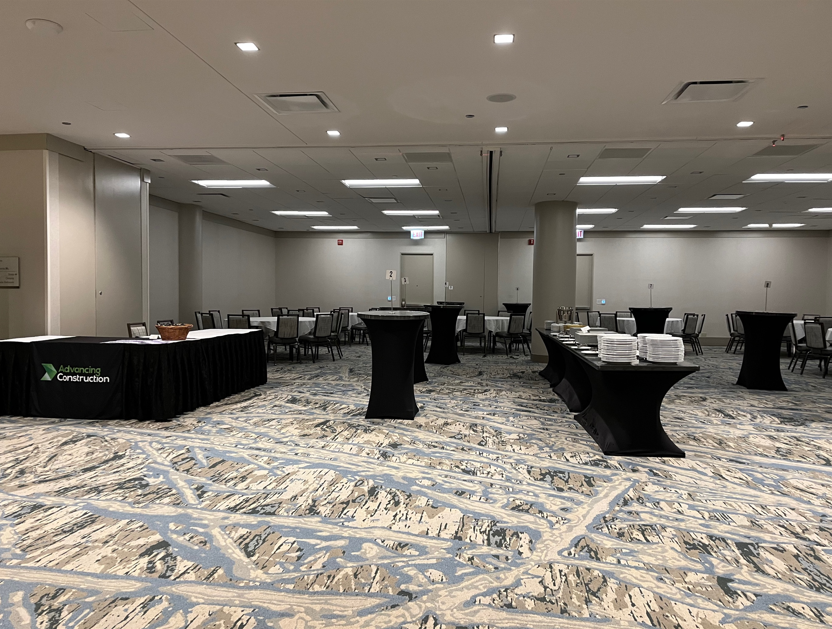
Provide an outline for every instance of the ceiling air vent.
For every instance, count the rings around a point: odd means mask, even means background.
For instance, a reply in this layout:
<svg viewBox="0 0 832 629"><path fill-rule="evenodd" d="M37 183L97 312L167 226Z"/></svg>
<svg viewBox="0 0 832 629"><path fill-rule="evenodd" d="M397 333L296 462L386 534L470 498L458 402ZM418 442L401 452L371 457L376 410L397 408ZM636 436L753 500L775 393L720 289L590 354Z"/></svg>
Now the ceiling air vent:
<svg viewBox="0 0 832 629"><path fill-rule="evenodd" d="M598 159L640 159L646 156L652 149L650 148L607 148L599 154Z"/></svg>
<svg viewBox="0 0 832 629"><path fill-rule="evenodd" d="M403 155L406 161L411 164L421 164L428 163L432 164L439 163L451 163L452 161L450 153L444 152L414 152L412 153L404 153Z"/></svg>
<svg viewBox="0 0 832 629"><path fill-rule="evenodd" d="M224 161L215 156L208 154L177 154L169 156L188 165L198 166L209 165L227 165L227 162Z"/></svg>
<svg viewBox="0 0 832 629"><path fill-rule="evenodd" d="M750 156L752 157L787 157L800 155L816 148L821 145L815 144L792 144L787 143L783 144L777 144L774 146L768 146Z"/></svg>
<svg viewBox="0 0 832 629"><path fill-rule="evenodd" d="M322 92L310 92L306 93L285 93L263 94L258 95L261 100L272 110L277 114L320 113L337 112L338 110L328 97Z"/></svg>
<svg viewBox="0 0 832 629"><path fill-rule="evenodd" d="M664 103L722 102L737 100L751 88L756 79L741 79L739 80L695 81L680 83L663 102Z"/></svg>

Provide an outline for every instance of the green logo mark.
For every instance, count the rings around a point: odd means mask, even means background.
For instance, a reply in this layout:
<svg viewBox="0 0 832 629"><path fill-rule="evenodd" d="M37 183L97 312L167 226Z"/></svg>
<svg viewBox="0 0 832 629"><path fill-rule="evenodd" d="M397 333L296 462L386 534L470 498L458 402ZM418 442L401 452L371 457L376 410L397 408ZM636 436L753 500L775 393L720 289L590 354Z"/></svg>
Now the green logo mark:
<svg viewBox="0 0 832 629"><path fill-rule="evenodd" d="M47 381L51 381L57 373L57 371L52 364L41 363L46 373L40 380Z"/></svg>

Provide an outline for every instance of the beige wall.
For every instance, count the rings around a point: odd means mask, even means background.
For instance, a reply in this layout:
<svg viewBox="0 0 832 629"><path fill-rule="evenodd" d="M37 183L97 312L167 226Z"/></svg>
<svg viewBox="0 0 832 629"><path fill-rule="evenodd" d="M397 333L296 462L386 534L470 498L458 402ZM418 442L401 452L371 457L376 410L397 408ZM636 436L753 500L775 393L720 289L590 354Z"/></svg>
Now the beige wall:
<svg viewBox="0 0 832 629"><path fill-rule="evenodd" d="M499 234L447 234L447 261L446 280L454 289L447 292L447 300L465 302L465 308L478 309L489 315L496 315L498 307L497 294Z"/></svg>
<svg viewBox="0 0 832 629"><path fill-rule="evenodd" d="M534 246L528 244L528 239L533 237L533 233L501 233L499 243L498 286L497 285L499 309L502 309L503 302L532 302L532 296L533 260ZM519 292L515 289L519 288Z"/></svg>
<svg viewBox="0 0 832 629"><path fill-rule="evenodd" d="M21 288L17 289L0 289L0 338L11 338L46 334L46 185L46 166L49 152L42 150L0 151L0 242L0 256L19 256Z"/></svg>
<svg viewBox="0 0 832 629"><path fill-rule="evenodd" d="M175 210L151 205L149 230L150 238L150 319L148 323L151 330L158 319L172 319L179 323L179 266L178 215ZM193 323L190 317L184 322Z"/></svg>
<svg viewBox="0 0 832 629"><path fill-rule="evenodd" d="M446 263L446 241L444 235L428 235L424 240L410 240L408 235L390 234L279 234L275 240L276 268L276 306L296 307L317 306L326 309L343 306L350 306L357 310L387 305L387 297L390 293L390 282L384 279L385 270L396 270L400 279L401 253L431 253L434 258L434 300L443 300ZM401 296L399 279L394 284L394 293L398 304ZM336 245L339 238L345 240L342 246Z"/></svg>
<svg viewBox="0 0 832 629"><path fill-rule="evenodd" d="M272 232L255 228L249 228L244 224L219 217L205 212L203 216L203 310L219 309L224 317L230 313L239 313L244 309L259 309L264 316L269 316L271 307L278 305L275 300L276 277L277 267L276 260L275 239Z"/></svg>

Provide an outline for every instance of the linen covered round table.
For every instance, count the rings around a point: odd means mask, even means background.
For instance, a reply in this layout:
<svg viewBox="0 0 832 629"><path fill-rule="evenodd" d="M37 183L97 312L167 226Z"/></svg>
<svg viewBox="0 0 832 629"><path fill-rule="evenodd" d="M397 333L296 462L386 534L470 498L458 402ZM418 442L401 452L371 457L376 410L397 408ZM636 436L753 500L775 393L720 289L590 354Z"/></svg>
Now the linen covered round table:
<svg viewBox="0 0 832 629"><path fill-rule="evenodd" d="M637 333L648 333L663 334L665 322L673 308L672 307L660 308L637 308L631 307L629 309L636 321Z"/></svg>
<svg viewBox="0 0 832 629"><path fill-rule="evenodd" d="M665 321L664 328L664 334L675 334L679 335L682 334L682 319L674 318L669 318Z"/></svg>
<svg viewBox="0 0 832 629"><path fill-rule="evenodd" d="M504 302L503 304L506 310L511 314L521 314L525 315L531 303L510 303Z"/></svg>
<svg viewBox="0 0 832 629"><path fill-rule="evenodd" d="M436 305L429 305L424 308L430 313L431 329L431 340L430 351L425 363L448 365L461 362L457 353L456 336L457 320L462 306Z"/></svg>
<svg viewBox="0 0 832 629"><path fill-rule="evenodd" d="M507 332L510 319L510 317L499 317L485 316L485 326L487 331L493 334L497 332ZM456 331L458 333L464 330L466 325L466 316L457 316Z"/></svg>
<svg viewBox="0 0 832 629"><path fill-rule="evenodd" d="M784 333L788 324L796 315L795 313L778 313L737 311L744 329L745 345L742 365L737 384L747 388L778 391L786 391L787 389L782 379L780 368L780 351Z"/></svg>
<svg viewBox="0 0 832 629"><path fill-rule="evenodd" d="M617 325L619 333L622 333L632 335L636 334L637 328L637 324L635 318L628 318L622 317L617 319Z"/></svg>
<svg viewBox="0 0 832 629"><path fill-rule="evenodd" d="M427 312L405 311L383 311L361 312L357 315L366 325L371 340L372 362L372 383L366 418L413 419L418 412L413 387L414 383L427 381L420 339L424 322L429 316Z"/></svg>

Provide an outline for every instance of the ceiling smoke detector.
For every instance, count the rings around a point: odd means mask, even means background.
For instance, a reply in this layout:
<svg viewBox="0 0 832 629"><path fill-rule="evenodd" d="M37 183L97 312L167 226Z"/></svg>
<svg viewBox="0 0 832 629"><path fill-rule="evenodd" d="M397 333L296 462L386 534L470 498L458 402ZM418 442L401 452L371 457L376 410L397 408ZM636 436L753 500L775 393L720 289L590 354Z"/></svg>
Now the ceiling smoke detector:
<svg viewBox="0 0 832 629"><path fill-rule="evenodd" d="M310 92L306 93L283 93L261 94L257 96L272 110L279 115L307 113L324 113L337 112L338 110L329 98L322 92Z"/></svg>
<svg viewBox="0 0 832 629"><path fill-rule="evenodd" d="M737 79L735 80L695 81L683 82L677 86L661 104L674 103L721 102L738 100L749 90L758 79Z"/></svg>

